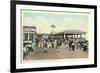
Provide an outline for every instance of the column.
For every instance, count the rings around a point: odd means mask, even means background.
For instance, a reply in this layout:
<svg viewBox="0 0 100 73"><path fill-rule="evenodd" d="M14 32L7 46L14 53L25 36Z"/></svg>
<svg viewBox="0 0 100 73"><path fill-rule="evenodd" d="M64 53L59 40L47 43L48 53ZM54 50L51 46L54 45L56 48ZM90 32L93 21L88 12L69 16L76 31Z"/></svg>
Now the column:
<svg viewBox="0 0 100 73"><path fill-rule="evenodd" d="M28 34L28 42L29 40L29 32Z"/></svg>
<svg viewBox="0 0 100 73"><path fill-rule="evenodd" d="M78 35L77 33L77 38L79 38Z"/></svg>
<svg viewBox="0 0 100 73"><path fill-rule="evenodd" d="M82 38L82 34L80 34L80 38Z"/></svg>
<svg viewBox="0 0 100 73"><path fill-rule="evenodd" d="M66 38L66 34L64 32L64 40Z"/></svg>
<svg viewBox="0 0 100 73"><path fill-rule="evenodd" d="M74 39L76 37L74 33Z"/></svg>

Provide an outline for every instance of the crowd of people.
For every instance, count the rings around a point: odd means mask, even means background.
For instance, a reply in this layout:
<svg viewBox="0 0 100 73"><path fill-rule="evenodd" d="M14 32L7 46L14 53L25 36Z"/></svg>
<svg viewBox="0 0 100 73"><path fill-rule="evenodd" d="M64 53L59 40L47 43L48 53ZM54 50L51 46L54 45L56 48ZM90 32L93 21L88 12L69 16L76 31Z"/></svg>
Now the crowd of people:
<svg viewBox="0 0 100 73"><path fill-rule="evenodd" d="M66 49L68 49L70 51L74 51L75 49L79 49L84 51L88 51L88 41L86 39L82 38L77 38L79 39L74 38L60 39L55 39L43 38L39 39L37 38L33 38L33 40L29 43L23 43L23 56L25 57L27 54L28 53L32 51L32 52L36 51L34 50L40 48L44 50L44 53L47 53L48 49L51 48L57 49L62 46Z"/></svg>

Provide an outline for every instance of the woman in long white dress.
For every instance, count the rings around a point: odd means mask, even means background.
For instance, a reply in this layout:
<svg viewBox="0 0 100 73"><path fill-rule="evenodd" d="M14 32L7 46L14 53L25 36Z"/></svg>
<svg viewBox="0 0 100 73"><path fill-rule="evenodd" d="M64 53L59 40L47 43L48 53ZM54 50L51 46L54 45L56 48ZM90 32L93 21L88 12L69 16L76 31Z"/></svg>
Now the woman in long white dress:
<svg viewBox="0 0 100 73"><path fill-rule="evenodd" d="M54 43L54 48L57 48L57 40L55 40Z"/></svg>
<svg viewBox="0 0 100 73"><path fill-rule="evenodd" d="M36 42L34 38L32 42L32 46L33 52L35 49Z"/></svg>

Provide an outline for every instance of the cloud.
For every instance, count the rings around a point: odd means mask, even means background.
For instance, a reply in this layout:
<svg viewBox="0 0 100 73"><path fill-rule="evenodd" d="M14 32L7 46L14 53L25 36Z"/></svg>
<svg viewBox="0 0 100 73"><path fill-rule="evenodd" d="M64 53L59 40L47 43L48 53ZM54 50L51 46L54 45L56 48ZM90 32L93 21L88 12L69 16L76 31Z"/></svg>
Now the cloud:
<svg viewBox="0 0 100 73"><path fill-rule="evenodd" d="M34 25L33 24L33 22L32 18L28 17L23 17L23 21L22 19L23 23L23 25L30 26Z"/></svg>
<svg viewBox="0 0 100 73"><path fill-rule="evenodd" d="M71 17L73 16L67 17L68 16L64 17L60 18L61 19L52 17L49 16L47 19L45 16L40 16L38 15L33 17L29 16L23 16L23 25L34 26L36 26L37 30L37 32L41 32L48 33L51 31L51 27L49 27L53 24L56 26L55 31L57 32L65 30L74 29L83 30L84 31L88 31L88 20L86 18L79 16L81 17L73 17L75 16Z"/></svg>
<svg viewBox="0 0 100 73"><path fill-rule="evenodd" d="M42 32L49 33L50 31L50 29L49 22L47 21L48 20L41 16L36 16L34 19L34 23L37 28L37 32L41 33L39 32L44 33Z"/></svg>

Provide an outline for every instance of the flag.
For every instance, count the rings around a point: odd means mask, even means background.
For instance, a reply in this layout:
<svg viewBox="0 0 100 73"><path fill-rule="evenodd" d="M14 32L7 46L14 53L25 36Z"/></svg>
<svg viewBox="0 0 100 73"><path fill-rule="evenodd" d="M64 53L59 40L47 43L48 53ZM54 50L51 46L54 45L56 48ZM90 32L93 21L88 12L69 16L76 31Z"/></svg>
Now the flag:
<svg viewBox="0 0 100 73"><path fill-rule="evenodd" d="M56 26L55 25L51 25L52 28L56 28Z"/></svg>

